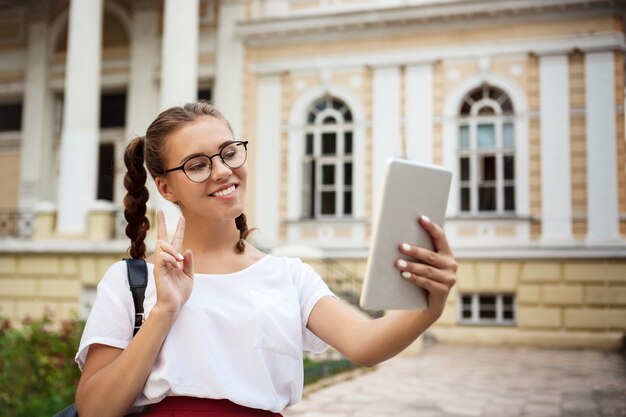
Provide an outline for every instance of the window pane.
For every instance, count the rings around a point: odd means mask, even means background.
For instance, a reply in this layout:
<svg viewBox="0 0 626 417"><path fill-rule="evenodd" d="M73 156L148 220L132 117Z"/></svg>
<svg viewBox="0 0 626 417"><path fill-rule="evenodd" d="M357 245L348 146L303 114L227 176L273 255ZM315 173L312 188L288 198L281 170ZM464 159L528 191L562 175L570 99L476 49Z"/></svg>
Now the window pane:
<svg viewBox="0 0 626 417"><path fill-rule="evenodd" d="M313 154L314 142L314 136L312 133L308 133L307 135L306 133L306 145L305 154L307 155L311 155Z"/></svg>
<svg viewBox="0 0 626 417"><path fill-rule="evenodd" d="M303 214L302 212L304 218L310 218L314 217L315 183L315 161L311 160L304 163L303 172Z"/></svg>
<svg viewBox="0 0 626 417"><path fill-rule="evenodd" d="M503 296L502 299L503 306L512 306L513 304L513 296Z"/></svg>
<svg viewBox="0 0 626 417"><path fill-rule="evenodd" d="M344 193L344 208L343 213L347 215L348 215L352 214L352 193L351 191L347 191L345 192Z"/></svg>
<svg viewBox="0 0 626 417"><path fill-rule="evenodd" d="M506 155L503 157L504 165L504 179L507 180L513 180L515 179L514 170L514 156L512 155Z"/></svg>
<svg viewBox="0 0 626 417"><path fill-rule="evenodd" d="M514 318L514 312L512 311L503 311L503 319L508 320L513 320Z"/></svg>
<svg viewBox="0 0 626 417"><path fill-rule="evenodd" d="M496 319L496 311L494 310L482 309L481 307L479 317L481 319Z"/></svg>
<svg viewBox="0 0 626 417"><path fill-rule="evenodd" d="M480 158L481 160L481 181L495 181L496 177L496 161L495 156L484 156Z"/></svg>
<svg viewBox="0 0 626 417"><path fill-rule="evenodd" d="M327 100L325 99L321 99L323 100L319 100L315 105L317 112L324 110L327 106Z"/></svg>
<svg viewBox="0 0 626 417"><path fill-rule="evenodd" d="M479 302L481 309L485 307L491 307L495 308L496 302L496 296L494 295L480 295L479 298Z"/></svg>
<svg viewBox="0 0 626 417"><path fill-rule="evenodd" d="M22 103L9 103L5 104L0 104L0 131L20 131L22 126Z"/></svg>
<svg viewBox="0 0 626 417"><path fill-rule="evenodd" d="M469 138L469 127L466 125L462 125L464 126L460 126L459 133L459 148L462 149L469 149L470 145Z"/></svg>
<svg viewBox="0 0 626 417"><path fill-rule="evenodd" d="M336 99L333 99L332 102L332 107L336 110L341 111L342 106L343 108L343 103L340 101Z"/></svg>
<svg viewBox="0 0 626 417"><path fill-rule="evenodd" d="M479 191L479 211L492 211L496 210L496 192L495 187L480 187L478 191Z"/></svg>
<svg viewBox="0 0 626 417"><path fill-rule="evenodd" d="M469 181L470 179L470 162L469 158L465 157L460 159L461 182L462 181Z"/></svg>
<svg viewBox="0 0 626 417"><path fill-rule="evenodd" d="M316 114L312 112L311 112L308 114L307 121L309 124L313 124L315 122Z"/></svg>
<svg viewBox="0 0 626 417"><path fill-rule="evenodd" d="M335 166L333 165L323 165L322 168L322 184L325 185L334 185L335 183Z"/></svg>
<svg viewBox="0 0 626 417"><path fill-rule="evenodd" d="M462 312L462 318L465 319L470 319L472 318L472 314L471 310L465 310L465 308Z"/></svg>
<svg viewBox="0 0 626 417"><path fill-rule="evenodd" d="M491 148L495 147L495 130L494 125L490 124L480 124L477 128L477 142L478 148Z"/></svg>
<svg viewBox="0 0 626 417"><path fill-rule="evenodd" d="M335 203L336 199L335 197L336 193L333 191L326 191L321 193L321 214L335 214Z"/></svg>
<svg viewBox="0 0 626 417"><path fill-rule="evenodd" d="M514 133L513 124L511 123L505 123L503 126L503 147L508 148L513 148L515 145Z"/></svg>
<svg viewBox="0 0 626 417"><path fill-rule="evenodd" d="M114 161L115 157L114 152L114 144L101 144L99 152L98 182L97 197L98 199L103 200L113 201L114 179Z"/></svg>
<svg viewBox="0 0 626 417"><path fill-rule="evenodd" d="M470 104L466 101L464 101L462 105L461 110L460 112L461 116L466 116L470 114L471 108Z"/></svg>
<svg viewBox="0 0 626 417"><path fill-rule="evenodd" d="M511 101L507 98L506 100L502 102L501 107L503 114L511 114L515 111L513 111L513 107Z"/></svg>
<svg viewBox="0 0 626 417"><path fill-rule="evenodd" d="M472 296L470 295L463 295L462 298L462 304L464 308L469 307L471 308L472 300Z"/></svg>
<svg viewBox="0 0 626 417"><path fill-rule="evenodd" d="M198 100L202 100L211 101L212 99L212 90L209 88L204 88L206 89L202 89L198 90L197 95Z"/></svg>
<svg viewBox="0 0 626 417"><path fill-rule="evenodd" d="M122 93L120 94L101 95L100 118L100 127L104 128L113 127L125 127L126 103L126 94Z"/></svg>
<svg viewBox="0 0 626 417"><path fill-rule="evenodd" d="M353 154L352 153L352 131L348 131L344 133L344 154L349 155Z"/></svg>
<svg viewBox="0 0 626 417"><path fill-rule="evenodd" d="M336 154L336 132L331 132L327 133L322 133L322 155Z"/></svg>
<svg viewBox="0 0 626 417"><path fill-rule="evenodd" d="M346 110L344 114L344 120L345 122L349 122L352 121L352 115L350 111L348 110Z"/></svg>
<svg viewBox="0 0 626 417"><path fill-rule="evenodd" d="M348 186L352 185L352 163L344 163L344 185Z"/></svg>
<svg viewBox="0 0 626 417"><path fill-rule="evenodd" d="M462 187L461 190L461 211L470 211L470 189L467 187Z"/></svg>
<svg viewBox="0 0 626 417"><path fill-rule="evenodd" d="M485 106L487 107L483 107L479 110L478 115L483 116L488 116L495 115L495 112L493 108L489 106Z"/></svg>
<svg viewBox="0 0 626 417"><path fill-rule="evenodd" d="M507 211L514 211L515 209L515 193L514 186L505 186L504 189L504 209Z"/></svg>
<svg viewBox="0 0 626 417"><path fill-rule="evenodd" d="M335 118L331 116L326 116L328 117L325 117L322 123L325 124L334 124L336 123L336 119Z"/></svg>

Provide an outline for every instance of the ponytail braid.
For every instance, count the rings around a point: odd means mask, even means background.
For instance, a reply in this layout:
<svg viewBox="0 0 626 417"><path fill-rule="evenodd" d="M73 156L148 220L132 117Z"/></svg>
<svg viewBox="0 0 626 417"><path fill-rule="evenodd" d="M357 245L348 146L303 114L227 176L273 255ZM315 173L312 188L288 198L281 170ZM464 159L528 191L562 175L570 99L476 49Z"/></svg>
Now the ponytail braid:
<svg viewBox="0 0 626 417"><path fill-rule="evenodd" d="M240 233L240 238L236 244L236 248L239 253L243 253L245 249L245 241L249 234L256 229L249 230L247 224L247 220L245 214L242 214L235 219L236 226Z"/></svg>
<svg viewBox="0 0 626 417"><path fill-rule="evenodd" d="M144 153L145 137L139 136L132 140L128 145L124 154L124 161L127 168L127 172L124 178L124 186L127 191L124 201L125 210L124 217L128 223L125 230L126 234L131 239L131 245L129 249L130 256L134 259L140 259L145 258L146 251L145 240L147 232L150 226L146 214L147 208L146 204L149 197L149 193L146 184L147 175L144 165Z"/></svg>

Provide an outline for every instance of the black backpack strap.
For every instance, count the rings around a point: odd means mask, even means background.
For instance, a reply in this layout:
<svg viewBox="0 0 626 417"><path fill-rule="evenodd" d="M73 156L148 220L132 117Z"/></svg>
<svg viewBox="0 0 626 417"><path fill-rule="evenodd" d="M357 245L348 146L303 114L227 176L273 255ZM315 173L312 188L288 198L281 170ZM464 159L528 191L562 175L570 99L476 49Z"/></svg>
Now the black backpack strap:
<svg viewBox="0 0 626 417"><path fill-rule="evenodd" d="M144 321L144 307L143 305L148 279L147 265L144 259L137 259L123 258L126 262L128 275L128 280L134 303L135 311L135 322L133 336L137 333Z"/></svg>

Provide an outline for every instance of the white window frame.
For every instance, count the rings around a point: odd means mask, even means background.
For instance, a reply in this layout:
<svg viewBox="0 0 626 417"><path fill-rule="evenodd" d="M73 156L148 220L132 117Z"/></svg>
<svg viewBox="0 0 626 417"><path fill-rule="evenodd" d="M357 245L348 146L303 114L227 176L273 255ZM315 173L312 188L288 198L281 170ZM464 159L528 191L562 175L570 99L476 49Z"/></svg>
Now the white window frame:
<svg viewBox="0 0 626 417"><path fill-rule="evenodd" d="M458 298L458 323L465 325L492 325L513 326L516 324L517 310L517 298L515 293L493 293L483 292L467 293L459 293ZM496 303L496 319L488 319L480 318L480 296L494 296ZM503 318L504 308L503 298L507 296L512 297L512 305L513 319L507 319ZM464 304L463 303L463 298L468 296L471 297L471 317L467 318L463 317Z"/></svg>
<svg viewBox="0 0 626 417"><path fill-rule="evenodd" d="M469 180L470 196L470 211L462 210L461 188L467 181L462 182L460 175L457 190L459 194L458 201L458 213L462 215L481 216L479 215L516 216L518 205L515 188L518 188L516 171L514 168L514 180L504 180L504 156L512 155L514 159L514 166L518 164L516 152L517 139L516 135L515 114L504 115L499 102L483 96L483 98L471 104L470 117L460 117L456 133L457 139L457 164L461 175L460 162L462 157L469 157L470 163L470 176ZM496 157L496 175L495 179L496 199L496 210L479 210L479 156L492 156ZM495 133L495 147L489 150L481 150L478 146L478 139L477 130L479 125L493 125ZM503 148L503 133L505 124L511 124L514 135L514 148ZM504 192L506 186L514 186L514 210L505 210ZM469 149L462 149L459 145L461 126L467 126L469 131ZM495 116L479 116L479 111L487 107L494 109ZM468 93L465 97L473 93L475 89ZM487 89L492 86L485 86L481 88ZM507 94L507 100L511 100Z"/></svg>
<svg viewBox="0 0 626 417"><path fill-rule="evenodd" d="M331 106L317 113L313 124L307 124L302 138L305 142L308 134L313 134L313 155L306 155L306 142L303 157L303 171L313 160L315 164L315 189L311 190L305 179L303 185L302 218L323 220L332 219L349 219L354 217L354 165L353 161L355 136L352 121L345 122L343 113ZM335 208L335 214L322 214L322 196L323 191L332 191L336 193ZM322 136L326 133L334 133L336 137L336 153L332 155L322 155ZM335 165L335 183L331 184L322 184L322 165ZM352 185L344 185L344 163L352 163ZM351 213L344 214L344 192L352 192ZM344 148L345 142L344 137L347 132L352 133L352 152L347 156ZM341 101L350 113L353 112L344 101L332 96L315 100L309 108L314 108L316 103L322 100ZM311 194L315 192L314 210L311 217L308 216ZM323 120L328 117L332 117L338 122L335 124L323 124Z"/></svg>

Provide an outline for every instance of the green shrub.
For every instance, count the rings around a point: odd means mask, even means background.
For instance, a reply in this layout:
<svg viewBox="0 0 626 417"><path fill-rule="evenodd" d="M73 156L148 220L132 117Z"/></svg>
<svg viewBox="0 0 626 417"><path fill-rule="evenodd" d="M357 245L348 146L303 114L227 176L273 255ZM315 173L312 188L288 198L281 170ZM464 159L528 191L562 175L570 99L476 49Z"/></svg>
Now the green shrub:
<svg viewBox="0 0 626 417"><path fill-rule="evenodd" d="M304 385L311 384L321 379L347 371L354 369L358 367L346 358L336 359L316 361L309 358L305 358L303 363L304 369Z"/></svg>
<svg viewBox="0 0 626 417"><path fill-rule="evenodd" d="M42 319L35 320L25 319L20 328L14 328L8 320L3 320L0 332L0 416L25 417L51 416L68 405L73 401L77 383L80 376L80 372L74 360L85 322L76 319L63 321L60 326L54 323L50 314L45 314Z"/></svg>

